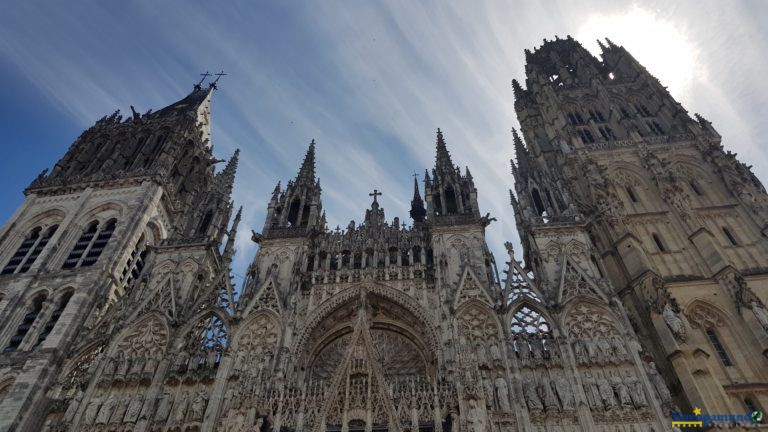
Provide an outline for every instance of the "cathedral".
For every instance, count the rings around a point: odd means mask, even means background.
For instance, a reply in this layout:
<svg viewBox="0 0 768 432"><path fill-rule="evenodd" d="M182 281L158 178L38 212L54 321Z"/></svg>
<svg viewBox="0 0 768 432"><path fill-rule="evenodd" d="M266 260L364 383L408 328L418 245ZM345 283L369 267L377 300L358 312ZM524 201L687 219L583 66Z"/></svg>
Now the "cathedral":
<svg viewBox="0 0 768 432"><path fill-rule="evenodd" d="M81 134L50 171L44 170L24 191L25 199L0 232L0 431L514 432L657 432L674 430L676 414L752 414L768 406L768 194L750 168L725 149L713 125L698 114L692 117L626 49L606 39L598 59L569 36L526 51L525 80L512 82L519 128L510 138L510 202L523 246L518 252L507 242L507 257L494 257L486 244L486 228L496 220L478 206L478 192L469 168L461 169L450 153L450 130L436 132L434 165L413 188L409 219L387 218L375 189L360 222L329 230L315 164L315 142L310 143L295 177L273 189L263 227L251 237L259 246L241 287L233 284L230 271L241 213L231 199L239 152L224 161L215 158L211 141L211 103L217 83L197 84L188 96L155 112L106 115ZM731 422L708 426L742 431L757 424Z"/></svg>

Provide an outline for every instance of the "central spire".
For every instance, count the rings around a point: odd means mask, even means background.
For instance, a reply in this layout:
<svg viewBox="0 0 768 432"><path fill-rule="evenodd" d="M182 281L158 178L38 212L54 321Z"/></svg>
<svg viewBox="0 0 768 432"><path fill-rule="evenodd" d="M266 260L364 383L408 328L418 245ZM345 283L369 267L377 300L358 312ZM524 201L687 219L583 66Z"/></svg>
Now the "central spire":
<svg viewBox="0 0 768 432"><path fill-rule="evenodd" d="M451 158L446 146L443 136L442 132L439 127L437 130L436 149L436 169L445 171L449 170L453 170L454 168Z"/></svg>
<svg viewBox="0 0 768 432"><path fill-rule="evenodd" d="M297 183L305 182L309 184L314 183L315 177L315 141L313 138L307 151L301 167L296 179Z"/></svg>
<svg viewBox="0 0 768 432"><path fill-rule="evenodd" d="M426 210L424 206L424 202L420 195L417 179L417 174L414 174L414 191L413 198L411 202L411 208L409 213L414 222L419 223L424 221L426 214Z"/></svg>

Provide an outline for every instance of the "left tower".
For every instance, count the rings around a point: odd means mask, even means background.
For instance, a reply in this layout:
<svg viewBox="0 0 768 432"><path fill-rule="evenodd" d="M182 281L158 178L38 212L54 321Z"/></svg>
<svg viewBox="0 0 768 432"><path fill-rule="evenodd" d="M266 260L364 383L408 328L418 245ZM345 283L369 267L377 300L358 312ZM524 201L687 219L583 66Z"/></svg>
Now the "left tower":
<svg viewBox="0 0 768 432"><path fill-rule="evenodd" d="M157 112L138 113L131 107L132 114L124 119L118 111L101 119L80 135L51 171L44 170L25 191L25 200L0 232L0 430L69 429L82 399L87 401L93 391L86 378L98 362L130 321L149 308L157 311L155 320L148 320L150 344L161 345L173 326L209 305L228 304L231 299L227 276L233 241L221 248L225 237L235 233L227 227L232 211L230 197L237 161L237 153L217 174L211 146L210 107L215 84L205 87L197 84L189 95ZM147 286L148 276L167 272L171 292L153 297ZM143 364L139 374L149 371L149 365Z"/></svg>

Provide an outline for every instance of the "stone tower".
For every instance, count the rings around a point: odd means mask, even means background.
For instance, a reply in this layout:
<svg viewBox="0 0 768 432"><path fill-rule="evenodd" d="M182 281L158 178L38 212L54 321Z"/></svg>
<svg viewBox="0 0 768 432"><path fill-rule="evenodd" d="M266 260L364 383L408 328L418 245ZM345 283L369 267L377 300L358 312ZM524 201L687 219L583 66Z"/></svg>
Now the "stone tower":
<svg viewBox="0 0 768 432"><path fill-rule="evenodd" d="M705 413L742 413L768 406L768 334L768 315L765 308L768 292L767 192L747 166L723 148L720 135L698 114L692 119L661 83L639 64L626 49L606 40L599 60L570 37L546 42L534 52L526 51L526 89L514 80L515 107L525 142L514 132L516 162L512 164L516 190L512 199L527 266L538 278L540 291L550 309L568 315L570 297L576 292L593 290L606 299L618 319L631 324L641 343L640 354L654 380L657 366L672 392L661 400L678 406L685 413L698 406ZM571 338L591 337L588 330L568 327L567 317L564 329ZM580 363L576 371L583 377L591 368ZM596 283L575 283L580 277Z"/></svg>
<svg viewBox="0 0 768 432"><path fill-rule="evenodd" d="M228 266L232 251L231 240L221 254L218 247L227 235L232 206L230 199L238 153L215 175L210 139L210 104L215 85L205 88L198 85L187 97L157 112L135 113L124 119L117 112L100 120L82 134L49 173L43 171L25 191L26 199L0 233L0 313L3 317L0 338L0 430L42 430L44 424L51 430L82 430L83 419L93 415L110 416L105 410L94 413L93 400L108 400L114 410L135 408L135 389L150 382L155 371L167 369L167 341L179 333L216 338L218 311L231 305ZM220 353L204 361L219 362ZM202 343L200 349L210 349L214 343ZM116 365L105 358L123 360Z"/></svg>

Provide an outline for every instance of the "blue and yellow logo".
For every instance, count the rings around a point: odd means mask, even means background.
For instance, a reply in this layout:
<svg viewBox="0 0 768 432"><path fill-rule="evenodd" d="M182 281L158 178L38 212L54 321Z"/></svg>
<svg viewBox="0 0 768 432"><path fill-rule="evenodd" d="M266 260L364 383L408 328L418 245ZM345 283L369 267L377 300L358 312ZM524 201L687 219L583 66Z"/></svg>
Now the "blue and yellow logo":
<svg viewBox="0 0 768 432"><path fill-rule="evenodd" d="M695 407L692 414L684 414L677 412L672 412L672 426L681 428L696 427L708 427L716 425L723 427L736 427L741 426L747 423L758 423L762 421L764 414L760 411L755 411L750 413L740 414L703 414L701 408Z"/></svg>

